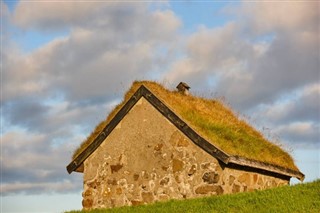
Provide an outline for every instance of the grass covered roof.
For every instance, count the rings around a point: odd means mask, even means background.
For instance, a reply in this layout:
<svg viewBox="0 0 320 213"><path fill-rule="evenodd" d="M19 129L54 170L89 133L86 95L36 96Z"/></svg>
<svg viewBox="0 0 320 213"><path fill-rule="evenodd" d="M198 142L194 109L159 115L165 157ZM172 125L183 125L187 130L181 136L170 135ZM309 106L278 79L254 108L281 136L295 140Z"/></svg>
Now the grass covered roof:
<svg viewBox="0 0 320 213"><path fill-rule="evenodd" d="M129 99L138 89L142 84L146 87L200 135L209 142L230 155L243 157L249 159L272 164L297 171L299 171L290 155L278 146L269 141L259 132L238 117L230 108L226 106L219 100L211 99L207 99L190 95L184 95L176 91L171 91L165 88L160 84L148 81L135 81L125 95L123 101L109 114L107 118L97 125L95 129L73 154L74 159L91 144L103 129L113 118L116 114L125 104Z"/></svg>

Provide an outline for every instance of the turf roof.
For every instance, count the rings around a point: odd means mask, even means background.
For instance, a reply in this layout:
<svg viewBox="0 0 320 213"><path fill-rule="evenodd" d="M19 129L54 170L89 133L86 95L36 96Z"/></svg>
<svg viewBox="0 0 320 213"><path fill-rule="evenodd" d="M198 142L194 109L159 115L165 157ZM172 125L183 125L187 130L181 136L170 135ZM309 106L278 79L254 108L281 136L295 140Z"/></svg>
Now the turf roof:
<svg viewBox="0 0 320 213"><path fill-rule="evenodd" d="M123 101L111 112L107 118L97 125L95 129L73 154L73 160L93 141L116 114L141 85L145 86L162 101L204 138L211 143L230 155L242 157L267 163L276 165L293 170L299 171L290 155L278 146L265 139L263 135L245 122L237 117L230 108L226 106L219 100L202 98L189 95L187 96L179 93L175 91L171 91L165 88L160 84L149 81L135 81L126 94Z"/></svg>

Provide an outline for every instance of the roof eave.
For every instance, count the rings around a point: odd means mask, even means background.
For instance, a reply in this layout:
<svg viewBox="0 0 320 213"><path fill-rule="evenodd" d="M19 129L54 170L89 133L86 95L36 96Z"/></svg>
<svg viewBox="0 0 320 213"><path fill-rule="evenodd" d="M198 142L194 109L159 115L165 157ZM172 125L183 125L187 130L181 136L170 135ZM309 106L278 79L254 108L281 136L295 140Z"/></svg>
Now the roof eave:
<svg viewBox="0 0 320 213"><path fill-rule="evenodd" d="M258 161L249 159L243 157L237 156L230 156L229 161L229 163L233 163L238 165L245 166L249 167L263 170L279 174L290 177L294 177L301 181L303 181L305 177L305 175L299 171L294 170L283 167L276 165Z"/></svg>

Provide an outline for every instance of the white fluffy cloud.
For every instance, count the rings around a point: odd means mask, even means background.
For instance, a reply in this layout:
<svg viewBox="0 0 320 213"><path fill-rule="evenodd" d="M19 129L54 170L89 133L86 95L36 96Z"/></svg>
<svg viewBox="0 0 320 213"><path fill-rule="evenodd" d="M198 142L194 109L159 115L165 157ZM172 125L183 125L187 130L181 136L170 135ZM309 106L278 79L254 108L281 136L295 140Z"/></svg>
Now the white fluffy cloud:
<svg viewBox="0 0 320 213"><path fill-rule="evenodd" d="M91 1L83 2L64 1L58 2L44 2L40 4L37 2L20 1L17 6L12 17L13 22L20 27L27 29L30 28L47 31L62 29L66 27L96 25L100 25L113 24L117 18L121 21L121 17L126 16L131 16L134 12L131 7L139 8L138 11L145 12L147 8L145 4L124 4L120 2L89 2ZM101 19L101 17L106 17L109 19Z"/></svg>
<svg viewBox="0 0 320 213"><path fill-rule="evenodd" d="M78 182L82 181L78 179L74 179L73 181L68 180L64 180L60 182L55 182L35 183L23 183L19 182L15 183L9 183L3 184L1 189L1 193L7 195L15 193L27 192L40 193L48 193L57 192L64 193L72 191L78 190L79 186L78 184L75 184L75 181L80 181Z"/></svg>
<svg viewBox="0 0 320 213"><path fill-rule="evenodd" d="M6 4L2 1L0 2L1 14L1 18L4 18L9 16L9 10Z"/></svg>
<svg viewBox="0 0 320 213"><path fill-rule="evenodd" d="M264 113L273 123L289 123L293 121L306 121L315 122L319 121L320 117L319 105L320 101L320 84L313 84L315 85L310 85L304 88L294 92L294 96L289 99L280 103L278 103L274 106L265 106L266 110Z"/></svg>
<svg viewBox="0 0 320 213"><path fill-rule="evenodd" d="M291 123L288 125L280 126L277 130L278 134L286 134L290 141L291 140L301 142L305 145L309 144L310 146L310 143L306 143L312 141L318 142L320 138L319 137L319 132L320 128L319 125L314 124L309 122L299 122L297 123Z"/></svg>
<svg viewBox="0 0 320 213"><path fill-rule="evenodd" d="M262 34L267 32L281 31L287 33L297 33L297 29L301 33L308 31L314 31L318 28L319 8L319 3L315 1L309 1L289 2L285 1L273 2L262 1L252 4L252 2L244 2L242 5L242 9L237 13L240 15L249 23L250 27L245 29L250 29L254 33Z"/></svg>
<svg viewBox="0 0 320 213"><path fill-rule="evenodd" d="M242 5L241 10L237 10L237 15L245 18L237 22L230 22L219 28L209 29L201 28L187 39L185 57L173 65L171 70L167 73L166 77L172 80L187 79L191 84L200 85L204 88L211 86L211 78L215 78L214 89L222 95L227 97L230 102L239 109L247 110L259 103L271 103L282 95L291 90L311 84L317 83L319 79L319 19L320 15L316 3L300 2L296 4L261 2L254 3L250 2Z"/></svg>
<svg viewBox="0 0 320 213"><path fill-rule="evenodd" d="M30 194L34 193L59 192L65 192L78 190L81 182L79 176L68 177L66 173L63 169L65 166L65 162L69 160L70 151L72 144L71 142L80 138L73 138L69 137L70 142L56 147L54 145L52 135L48 134L38 134L22 131L13 131L4 133L1 140L2 152L1 160L2 166L2 178L1 195L7 195L13 193L24 192Z"/></svg>
<svg viewBox="0 0 320 213"><path fill-rule="evenodd" d="M265 129L268 135L282 141L286 145L291 147L314 148L319 147L320 143L320 127L319 123L320 117L320 95L319 84L312 84L305 87L294 90L288 93L284 96L274 101L274 103L260 105L251 110L253 119L259 121L260 128Z"/></svg>
<svg viewBox="0 0 320 213"><path fill-rule="evenodd" d="M154 65L158 58L157 48L167 49L176 39L176 33L181 21L174 15L172 11L164 10L149 11L145 4L100 3L80 3L68 2L55 4L48 2L42 4L31 2L20 2L14 13L14 21L26 28L35 28L40 31L44 27L55 29L50 23L61 27L66 26L70 28L70 34L63 38L59 38L43 46L30 54L25 55L16 51L8 51L6 55L7 60L5 66L8 71L4 76L5 81L4 86L5 98L12 98L36 93L40 96L45 96L53 91L60 92L69 99L82 100L88 98L97 100L102 97L110 97L115 91L108 88L116 88L120 90L118 82L128 85L132 80L145 77L154 69L158 69ZM95 23L87 24L88 20ZM66 24L60 20L66 21Z"/></svg>

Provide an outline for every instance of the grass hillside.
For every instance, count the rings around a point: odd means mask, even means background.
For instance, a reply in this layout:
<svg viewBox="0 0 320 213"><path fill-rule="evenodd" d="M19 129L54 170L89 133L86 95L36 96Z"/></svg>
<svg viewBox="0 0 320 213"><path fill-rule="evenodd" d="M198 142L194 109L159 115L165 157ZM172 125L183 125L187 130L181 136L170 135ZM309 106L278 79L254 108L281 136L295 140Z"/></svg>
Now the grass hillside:
<svg viewBox="0 0 320 213"><path fill-rule="evenodd" d="M311 183L301 184L290 186L286 186L267 190L248 193L242 193L230 195L215 196L204 198L187 200L173 201L155 203L155 204L132 207L125 207L101 210L83 211L72 211L68 213L113 213L136 212L138 213L143 212L147 213L152 212L156 212L160 213L167 212L184 213L201 212L205 213L210 212L212 213L217 212L221 213L226 212L236 212L234 213L243 212L274 212L276 213L281 212L296 213L294 212L309 213L320 213L320 179Z"/></svg>
<svg viewBox="0 0 320 213"><path fill-rule="evenodd" d="M150 90L169 107L203 137L230 155L239 156L258 161L272 164L298 171L291 156L279 147L264 138L262 134L253 128L244 121L239 119L237 115L228 107L224 105L221 101L212 99L207 99L190 95L183 95L175 91L171 91L165 88L161 85L157 83L148 81L136 81L125 95L124 99L109 115L106 120L102 121L75 152L72 159L74 159L93 141L133 94L142 84Z"/></svg>

